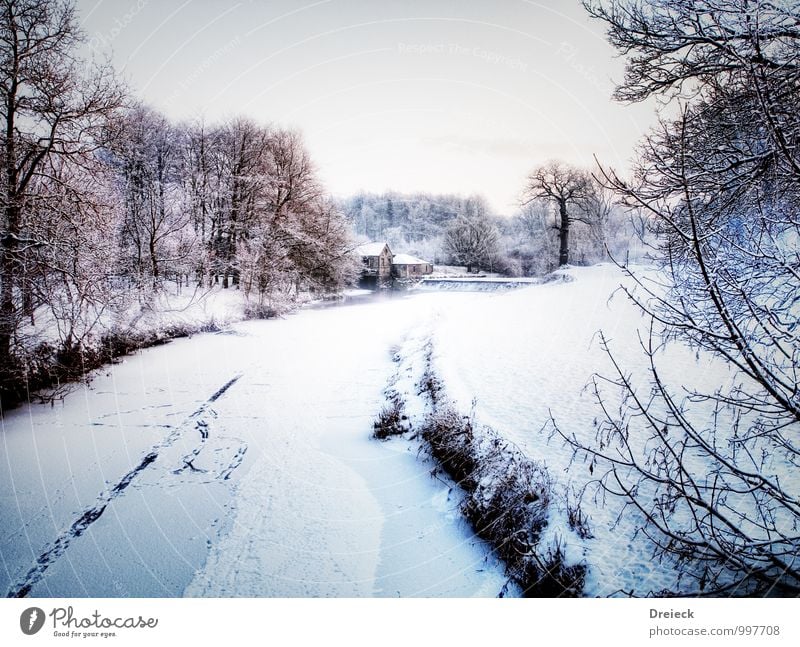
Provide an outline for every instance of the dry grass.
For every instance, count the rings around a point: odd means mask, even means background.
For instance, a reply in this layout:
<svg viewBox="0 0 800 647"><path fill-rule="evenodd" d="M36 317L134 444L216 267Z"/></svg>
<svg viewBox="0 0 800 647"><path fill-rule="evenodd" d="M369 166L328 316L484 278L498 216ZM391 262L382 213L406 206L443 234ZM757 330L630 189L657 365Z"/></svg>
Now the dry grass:
<svg viewBox="0 0 800 647"><path fill-rule="evenodd" d="M430 453L444 472L464 490L465 496L461 504L461 511L479 536L491 544L495 552L506 564L508 574L528 597L577 597L582 592L586 569L584 564L567 565L559 543L543 548L540 542L542 532L547 524L547 512L552 496L552 483L545 468L525 456L487 426L476 431L473 417L460 415L451 405L441 405L427 416L421 435Z"/></svg>
<svg viewBox="0 0 800 647"><path fill-rule="evenodd" d="M548 508L553 497L553 484L545 467L527 457L515 446L489 427L476 425L474 414L466 416L459 412L447 398L443 385L432 369L432 344L428 342L425 349L425 369L416 385L416 392L426 400L429 409L416 428L425 450L437 464L434 473L443 472L465 492L460 504L461 512L471 525L477 535L489 543L498 557L505 563L508 575L528 597L576 597L582 594L586 572L585 564L567 564L560 540L546 542L542 538L548 519ZM403 414L403 397L395 390L396 376L386 390L387 404L374 423L374 437L382 439L408 431L411 425ZM588 532L588 523L576 504L571 519L577 533ZM395 351L392 359L399 364L402 358Z"/></svg>
<svg viewBox="0 0 800 647"><path fill-rule="evenodd" d="M377 419L373 424L373 437L380 440L386 440L392 436L404 434L407 431L406 424L407 417L403 414L403 406L402 402L398 396L390 400L380 413Z"/></svg>

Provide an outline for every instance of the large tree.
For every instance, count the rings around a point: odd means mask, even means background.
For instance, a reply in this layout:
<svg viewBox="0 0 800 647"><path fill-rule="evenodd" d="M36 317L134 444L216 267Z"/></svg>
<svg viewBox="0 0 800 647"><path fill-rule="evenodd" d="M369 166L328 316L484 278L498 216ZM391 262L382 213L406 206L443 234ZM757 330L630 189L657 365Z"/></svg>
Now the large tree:
<svg viewBox="0 0 800 647"><path fill-rule="evenodd" d="M467 272L481 268L490 269L496 259L499 252L499 233L496 227L485 214L470 217L460 216L453 221L445 231L443 244L445 252L455 264L466 266Z"/></svg>
<svg viewBox="0 0 800 647"><path fill-rule="evenodd" d="M642 520L641 531L655 543L659 554L678 559L694 582L694 591L715 594L800 594L800 490L795 476L800 465L800 428L798 310L800 299L800 78L800 5L742 0L612 0L586 3L591 14L607 23L611 42L628 57L625 81L616 91L619 99L641 100L654 95L674 96L671 111L644 141L634 179L629 182L606 170L606 181L630 205L650 214L658 237L661 287L638 277L639 286L630 295L652 321L651 334L643 342L651 381L641 384L614 358L613 345L608 346L617 374L595 381L595 391L605 414L596 445L587 446L568 433L564 435L602 464L600 483L610 491L625 498ZM701 386L685 374L678 385L669 379L660 348L667 342L691 347L704 361L726 364L730 378L723 384ZM610 399L617 388L624 394L621 404Z"/></svg>
<svg viewBox="0 0 800 647"><path fill-rule="evenodd" d="M272 281L284 287L293 287L296 293L300 288L327 291L352 281L355 277L349 252L353 245L345 215L329 201L318 178L316 169L299 133L291 130L275 129L267 136L266 144L269 178L266 193L266 213L260 236L254 242L264 250L268 250L273 264Z"/></svg>
<svg viewBox="0 0 800 647"><path fill-rule="evenodd" d="M559 265L567 265L570 261L570 253L569 240L571 223L576 220L585 221L585 212L580 205L591 193L590 176L584 171L557 161L550 161L534 170L529 176L524 195L524 205L534 200L544 200L554 202L558 208L559 220L555 226L559 233Z"/></svg>
<svg viewBox="0 0 800 647"><path fill-rule="evenodd" d="M23 301L27 292L28 251L54 241L38 240L26 227L35 212L48 209L48 200L62 201L64 189L54 169L61 173L67 164L81 165L88 161L100 145L99 135L107 117L121 102L122 92L109 68L87 66L76 54L83 37L78 27L72 3L59 0L6 0L0 8L0 105L2 164L0 246L0 391L13 382L16 364L12 345L23 314ZM80 192L73 192L73 198L79 199Z"/></svg>

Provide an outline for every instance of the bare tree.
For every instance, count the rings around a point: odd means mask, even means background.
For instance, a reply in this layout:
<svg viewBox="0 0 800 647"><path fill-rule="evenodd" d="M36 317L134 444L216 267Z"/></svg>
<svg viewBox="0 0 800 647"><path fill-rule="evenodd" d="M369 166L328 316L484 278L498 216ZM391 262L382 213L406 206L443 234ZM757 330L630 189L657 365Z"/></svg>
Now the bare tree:
<svg viewBox="0 0 800 647"><path fill-rule="evenodd" d="M272 249L271 256L277 267L272 273L273 280L285 287L292 286L296 294L302 288L314 291L328 291L352 282L355 278L354 266L349 252L353 246L346 217L326 196L308 152L299 133L275 128L269 135L266 142L268 181L266 187L266 211L262 219L266 225L258 242L264 248Z"/></svg>
<svg viewBox="0 0 800 647"><path fill-rule="evenodd" d="M616 198L612 191L593 178L590 178L585 197L579 206L584 215L584 221L588 227L588 231L596 256L600 258L605 257L609 247L612 226L617 224L613 220Z"/></svg>
<svg viewBox="0 0 800 647"><path fill-rule="evenodd" d="M116 305L119 294L110 278L116 263L118 248L116 232L120 219L118 200L110 170L99 161L78 165L59 157L50 157L33 182L34 194L47 196L46 200L32 201L25 223L27 232L38 241L47 241L30 249L26 281L33 285L34 304L49 315L61 346L57 350L62 371L60 378L79 377L82 371L80 354L104 313ZM17 330L17 339L34 348L35 339L27 340ZM52 340L52 328L47 335Z"/></svg>
<svg viewBox="0 0 800 647"><path fill-rule="evenodd" d="M559 243L556 231L552 225L552 216L550 205L542 201L532 201L522 207L512 221L514 236L510 243L511 253L513 257L519 260L524 275L542 275L557 269L558 247Z"/></svg>
<svg viewBox="0 0 800 647"><path fill-rule="evenodd" d="M498 254L499 234L495 225L486 217L470 217L460 216L449 225L445 232L443 244L445 253L457 264L466 266L468 272L472 272L473 268L489 268Z"/></svg>
<svg viewBox="0 0 800 647"><path fill-rule="evenodd" d="M570 215L569 208L586 199L590 192L590 182L588 174L580 170L557 161L551 161L534 170L529 176L524 195L524 205L534 200L551 200L557 205L559 214L559 222L554 226L559 232L560 245L559 250L559 265L567 265L570 261L569 235L571 222L575 220L586 221L584 212L574 210Z"/></svg>
<svg viewBox="0 0 800 647"><path fill-rule="evenodd" d="M278 129L271 132L266 142L268 157L268 170L271 181L268 188L269 207L276 218L284 217L288 211L300 212L314 204L323 196L322 188L316 176L316 170L298 132Z"/></svg>
<svg viewBox="0 0 800 647"><path fill-rule="evenodd" d="M797 334L797 305L800 301L800 263L797 245L800 233L800 167L796 143L800 140L800 9L798 5L732 0L614 1L587 5L592 14L608 23L611 42L629 58L625 83L616 92L621 99L641 100L652 94L685 93L676 106L678 117L664 118L644 143L634 180L629 182L606 170L605 179L625 202L651 215L658 238L661 286L635 276L638 288L628 293L653 322L642 343L651 383L639 384L617 360L610 345L603 340L616 374L594 379L595 392L604 414L594 446L579 441L574 434L562 432L578 450L591 453L603 487L626 500L643 521L640 530L653 541L660 555L678 559L697 592L709 594L800 594L800 492L795 475L800 464L800 401L798 397L800 350ZM666 344L687 345L706 360L725 363L731 376L727 383L708 387L669 383L659 351ZM620 403L611 396L616 389L624 394Z"/></svg>
<svg viewBox="0 0 800 647"><path fill-rule="evenodd" d="M210 277L213 264L213 253L211 241L215 238L213 234L218 221L221 179L218 145L219 135L217 129L209 128L201 120L200 122L179 127L182 132L179 175L182 188L185 210L190 215L193 235L198 243L193 249L194 257L186 269L195 273L198 286L203 286Z"/></svg>
<svg viewBox="0 0 800 647"><path fill-rule="evenodd" d="M301 289L333 290L353 279L348 251L351 247L346 219L327 199L310 156L299 133L260 125L247 119L235 118L220 126L208 128L202 124L185 127L172 127L171 149L179 158L173 170L179 213L184 214L174 230L169 225L178 221L174 218L167 221L165 242L194 250L197 255L196 271L200 277L208 273L224 287L242 286L248 297L254 297L260 306L273 297L294 298ZM158 132L170 131L166 123ZM152 146L153 135L144 139ZM192 246L193 237L202 244ZM190 227L194 236L186 234Z"/></svg>
<svg viewBox="0 0 800 647"><path fill-rule="evenodd" d="M166 118L149 108L137 105L110 125L109 147L114 165L118 171L120 200L124 205L124 217L120 234L120 244L125 253L125 271L135 277L140 285L149 284L154 288L158 288L166 267L181 260L175 256L188 253L179 242L191 220L191 211L185 208L180 173L181 131L168 122Z"/></svg>
<svg viewBox="0 0 800 647"><path fill-rule="evenodd" d="M2 184L0 190L2 217L0 260L0 391L14 383L15 363L12 345L24 311L19 300L26 291L23 276L25 250L50 242L31 239L25 229L25 223L34 203L40 208L48 196L36 193L37 177L48 174L46 164L56 157L79 165L100 146L100 131L107 117L120 104L122 93L109 67L99 67L86 74L84 64L74 54L82 39L71 3L58 0L6 0L0 9L0 115L2 119Z"/></svg>

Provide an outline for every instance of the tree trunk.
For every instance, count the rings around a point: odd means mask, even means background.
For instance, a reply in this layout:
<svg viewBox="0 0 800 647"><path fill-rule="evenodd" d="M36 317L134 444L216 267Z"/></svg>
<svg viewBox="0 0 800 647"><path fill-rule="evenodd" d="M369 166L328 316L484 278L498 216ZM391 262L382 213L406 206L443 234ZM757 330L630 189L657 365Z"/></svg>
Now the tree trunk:
<svg viewBox="0 0 800 647"><path fill-rule="evenodd" d="M148 248L151 265L151 272L153 289L157 289L160 278L160 274L156 249L156 242L155 237L151 235L148 242Z"/></svg>
<svg viewBox="0 0 800 647"><path fill-rule="evenodd" d="M567 211L566 199L559 199L560 222L559 233L560 241L559 262L559 266L567 265L569 262L569 217Z"/></svg>
<svg viewBox="0 0 800 647"><path fill-rule="evenodd" d="M13 286L15 265L11 249L2 249L2 262L0 272L0 362L0 380L4 377L5 371L10 369L10 353L11 339L14 329L14 313Z"/></svg>
<svg viewBox="0 0 800 647"><path fill-rule="evenodd" d="M13 112L9 111L7 119L5 161L6 165L5 210L6 230L0 253L2 257L0 264L0 394L3 390L2 386L7 382L11 382L13 371L13 363L11 359L11 341L16 329L14 295L14 286L17 268L16 258L17 238L20 232L20 215L16 191L18 178L16 171L16 156Z"/></svg>
<svg viewBox="0 0 800 647"><path fill-rule="evenodd" d="M15 246L15 240L9 235L0 251L1 258L0 267L0 412L6 405L4 393L12 389L15 381L15 366L11 354L11 344L17 325L14 298L14 284L16 280L16 264L14 256ZM8 215L8 234L14 235L18 229L16 215L10 215L18 210L14 207L9 206L6 211Z"/></svg>
<svg viewBox="0 0 800 647"><path fill-rule="evenodd" d="M22 305L21 304L23 314L30 319L31 325L35 325L34 312L33 288L31 280L30 270L26 263L23 262L21 274L20 274L22 281L21 289Z"/></svg>

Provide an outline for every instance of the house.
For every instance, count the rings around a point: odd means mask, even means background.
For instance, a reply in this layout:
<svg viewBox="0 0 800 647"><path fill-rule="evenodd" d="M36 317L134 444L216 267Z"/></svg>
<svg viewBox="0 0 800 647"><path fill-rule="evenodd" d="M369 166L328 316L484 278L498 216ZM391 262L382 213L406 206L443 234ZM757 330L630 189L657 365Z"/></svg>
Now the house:
<svg viewBox="0 0 800 647"><path fill-rule="evenodd" d="M407 254L395 254L392 259L392 273L393 277L401 279L416 278L420 278L433 272L433 267L431 263Z"/></svg>
<svg viewBox="0 0 800 647"><path fill-rule="evenodd" d="M361 282L364 287L372 287L376 285L386 286L394 279L414 279L421 278L433 272L433 265L427 261L405 254L399 254L393 255L387 243L383 242L364 243L356 248L354 253L361 258L363 265L361 277Z"/></svg>
<svg viewBox="0 0 800 647"><path fill-rule="evenodd" d="M392 253L387 243L383 242L364 243L355 249L355 254L361 257L363 263L362 276L362 280L368 283L382 283L390 281L392 276Z"/></svg>

